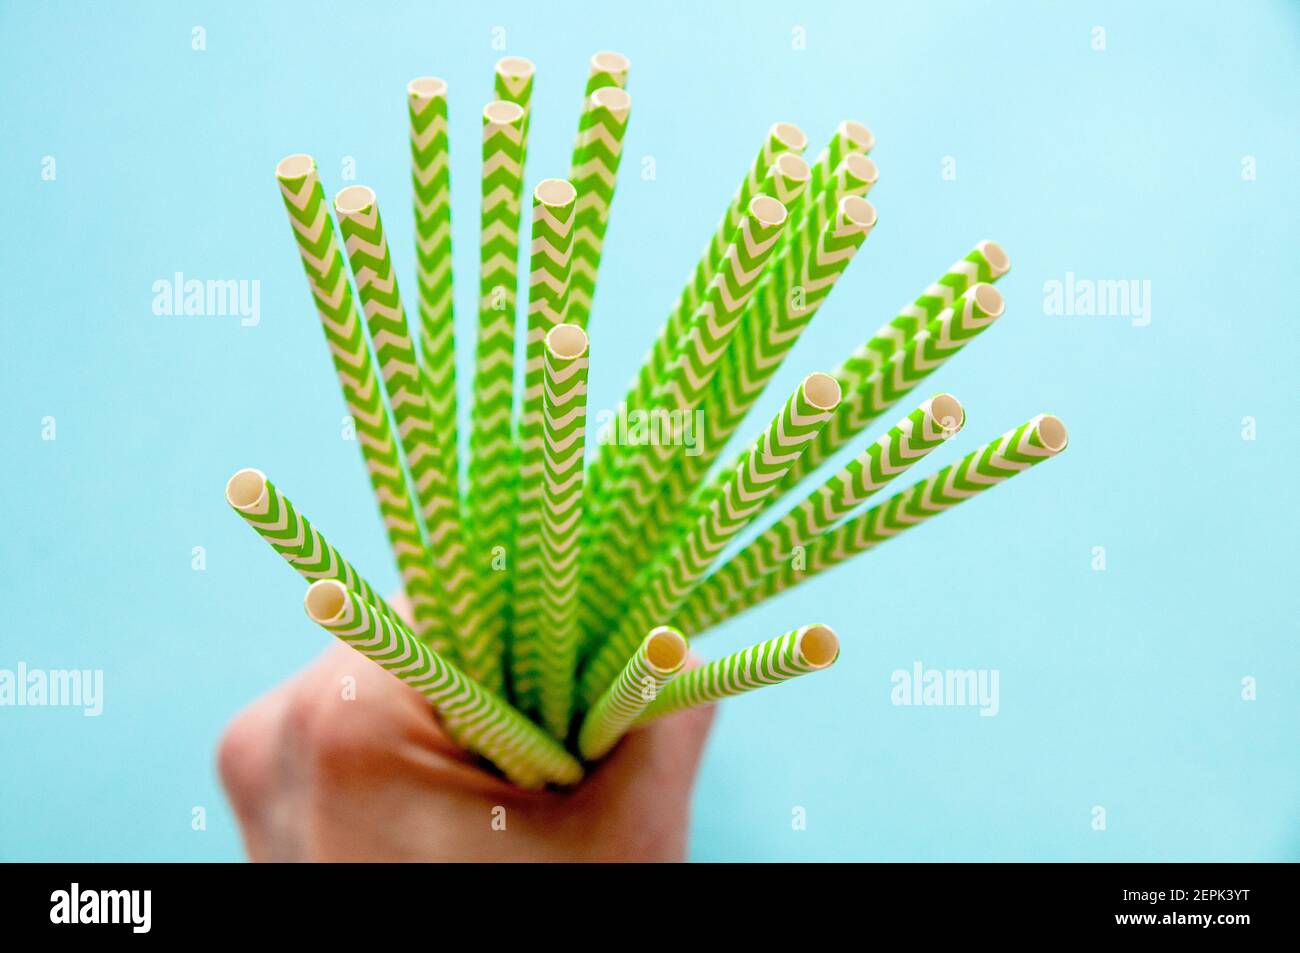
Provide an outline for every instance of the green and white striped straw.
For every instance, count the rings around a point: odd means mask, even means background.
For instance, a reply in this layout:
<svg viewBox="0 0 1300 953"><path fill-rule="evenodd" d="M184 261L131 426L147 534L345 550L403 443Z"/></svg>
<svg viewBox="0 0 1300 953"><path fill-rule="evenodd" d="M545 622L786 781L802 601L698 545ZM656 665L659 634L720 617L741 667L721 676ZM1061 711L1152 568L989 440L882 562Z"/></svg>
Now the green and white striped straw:
<svg viewBox="0 0 1300 953"><path fill-rule="evenodd" d="M884 364L849 391L834 418L787 476L785 489L790 489L892 407L926 377L997 320L1005 310L1002 296L991 284L977 283L968 288L947 308L942 311Z"/></svg>
<svg viewBox="0 0 1300 953"><path fill-rule="evenodd" d="M756 605L894 537L900 533L995 486L1064 450L1068 442L1067 430L1058 418L1044 413L878 505L818 536L796 558L782 560L778 569L755 579L743 571L737 574L726 573L726 566L697 589L675 615L672 623L692 635Z"/></svg>
<svg viewBox="0 0 1300 953"><path fill-rule="evenodd" d="M632 586L632 596L622 620L610 639L598 649L583 674L581 694L587 704L593 703L608 686L635 647L641 633L673 615L724 548L766 506L792 464L830 418L841 397L840 387L828 374L814 373L806 378L729 477L723 491L710 510L699 519L688 536L641 570Z"/></svg>
<svg viewBox="0 0 1300 953"><path fill-rule="evenodd" d="M309 582L320 580L337 580L394 620L400 621L400 616L326 539L274 484L258 469L247 468L237 471L227 482L225 494L228 504L301 576Z"/></svg>
<svg viewBox="0 0 1300 953"><path fill-rule="evenodd" d="M664 379L658 385L648 414L675 429L695 410L727 350L740 319L767 264L786 219L785 207L768 195L753 197L708 293ZM602 631L607 627L614 609L607 594L620 590L633 575L626 566L627 551L675 457L675 434L667 434L643 447L625 447L603 497L592 501L587 511L589 532L584 550L584 599L587 628Z"/></svg>
<svg viewBox="0 0 1300 953"><path fill-rule="evenodd" d="M513 687L517 703L527 711L535 706L539 655L538 637L545 566L542 539L545 477L544 404L545 339L548 333L563 322L570 291L577 194L571 183L561 179L545 179L534 189L523 402L520 417L520 459L518 468L514 563L517 571L512 593L512 659Z"/></svg>
<svg viewBox="0 0 1300 953"><path fill-rule="evenodd" d="M531 102L534 86L536 67L529 59L516 56L507 56L499 60L494 66L494 94L497 100L514 103L520 106L525 112L523 127L526 153L526 141L531 119Z"/></svg>
<svg viewBox="0 0 1300 953"><path fill-rule="evenodd" d="M826 625L807 625L776 638L750 647L680 675L667 685L640 718L641 723L681 710L714 702L830 667L840 657L838 636Z"/></svg>
<svg viewBox="0 0 1300 953"><path fill-rule="evenodd" d="M438 653L414 638L404 626L390 619L337 581L317 581L308 588L304 603L309 616L322 627L421 693L441 716L458 742L493 762L513 783L525 788L540 788L548 782L564 785L576 784L583 776L582 767L570 754L510 705L472 679Z"/></svg>
<svg viewBox="0 0 1300 953"><path fill-rule="evenodd" d="M593 762L610 751L685 664L689 646L681 633L667 626L660 626L650 632L627 663L618 677L585 716L578 737L578 748L583 758Z"/></svg>
<svg viewBox="0 0 1300 953"><path fill-rule="evenodd" d="M407 88L414 210L421 347L420 366L426 397L430 405L436 451L434 463L452 499L459 501L458 440L448 125L447 89L445 81L431 76L412 80Z"/></svg>
<svg viewBox="0 0 1300 953"><path fill-rule="evenodd" d="M630 61L625 55L611 51L602 51L593 54L589 61L588 79L584 91L584 96L589 96L598 89L608 87L626 88L630 70Z"/></svg>
<svg viewBox="0 0 1300 953"><path fill-rule="evenodd" d="M826 216L832 214L835 207L835 201L826 202L822 196L832 180L836 171L848 155L867 155L875 145L875 137L865 125L853 120L843 120L837 127L830 141L813 164L809 194L811 200L806 209L824 208Z"/></svg>
<svg viewBox="0 0 1300 953"><path fill-rule="evenodd" d="M842 470L796 505L705 581L701 586L733 592L744 579L758 579L779 568L785 561L797 558L797 551L848 517L865 501L960 430L965 420L964 408L952 395L940 394L929 399L878 439L870 444Z"/></svg>
<svg viewBox="0 0 1300 953"><path fill-rule="evenodd" d="M903 350L915 335L974 284L995 282L1010 271L1010 258L997 242L985 240L978 243L966 256L955 263L912 302L904 306L893 319L879 330L833 373L848 392L877 370L897 352Z"/></svg>
<svg viewBox="0 0 1300 953"><path fill-rule="evenodd" d="M360 448L415 619L415 630L418 636L446 645L447 633L440 631L440 615L413 494L404 473L398 446L373 366L361 320L355 308L346 267L314 160L309 155L295 154L282 159L276 169L277 180L347 407L354 421Z"/></svg>
<svg viewBox="0 0 1300 953"><path fill-rule="evenodd" d="M626 419L629 413L649 407L656 388L666 376L726 255L727 241L733 240L753 196L757 195L761 184L779 155L789 152L801 154L806 147L807 137L795 124L781 122L771 126L754 162L742 180L701 257L681 293L615 416L616 420ZM607 483L616 468L617 446L608 440L603 440L588 473L589 500L603 503Z"/></svg>
<svg viewBox="0 0 1300 953"><path fill-rule="evenodd" d="M375 194L368 186L356 185L340 190L334 202L347 255L355 280L380 372L416 493L429 541L428 563L434 565L443 596L440 603L445 633L460 633L454 640L456 657L471 676L496 692L504 688L500 642L481 642L483 628L478 614L474 575L470 572L459 520L459 503L437 462L442 435L435 433L437 415L424 389L425 377L420 373L414 343L400 295ZM433 646L445 653L447 646Z"/></svg>
<svg viewBox="0 0 1300 953"><path fill-rule="evenodd" d="M472 565L479 578L479 592L485 614L485 637L495 641L503 637L509 610L509 571L514 561L510 552L514 462L511 420L514 387L513 368L519 238L525 141L525 111L519 104L499 100L486 105L483 114L479 322L469 464L468 531L472 544Z"/></svg>
<svg viewBox="0 0 1300 953"><path fill-rule="evenodd" d="M682 453L655 501L652 518L646 521L645 531L636 542L634 559L645 560L663 535L685 531L712 502L734 467L725 468L713 483L699 491L693 504L686 505L713 463L759 398L874 226L876 219L875 209L863 198L848 194L840 200L836 217L825 225L805 261L795 286L800 294L780 293L770 279L778 266L768 270L743 318L737 335L701 406L705 415L704 432L691 454Z"/></svg>
<svg viewBox="0 0 1300 953"><path fill-rule="evenodd" d="M541 620L538 632L540 671L540 711L543 725L556 738L567 739L572 712L575 672L580 641L577 592L579 582L588 365L588 339L584 331L574 324L562 324L549 331L545 343L544 413L545 463Z"/></svg>
<svg viewBox="0 0 1300 953"><path fill-rule="evenodd" d="M591 93L584 109L570 174L570 178L578 190L577 227L574 244L573 284L566 320L585 329L592 310L600 261L603 249L631 107L631 96L617 86L604 86Z"/></svg>

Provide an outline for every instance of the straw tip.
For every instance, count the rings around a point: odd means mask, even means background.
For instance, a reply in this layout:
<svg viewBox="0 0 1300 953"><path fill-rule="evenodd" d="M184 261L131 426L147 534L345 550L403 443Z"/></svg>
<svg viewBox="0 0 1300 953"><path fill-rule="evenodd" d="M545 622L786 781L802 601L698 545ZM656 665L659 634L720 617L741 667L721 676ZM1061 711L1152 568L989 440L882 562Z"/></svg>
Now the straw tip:
<svg viewBox="0 0 1300 953"><path fill-rule="evenodd" d="M520 79L531 77L535 72L536 68L534 63L526 58L512 55L504 57L497 62L496 71L505 78Z"/></svg>
<svg viewBox="0 0 1300 953"><path fill-rule="evenodd" d="M978 307L993 317L999 317L1003 313L1005 306L1004 296L992 285L987 283L977 283L970 288L970 293Z"/></svg>
<svg viewBox="0 0 1300 953"><path fill-rule="evenodd" d="M805 398L817 409L821 411L831 411L837 407L842 397L842 387L836 378L829 374L821 372L814 372L806 377L802 385Z"/></svg>
<svg viewBox="0 0 1300 953"><path fill-rule="evenodd" d="M266 492L266 477L260 470L253 468L243 468L231 476L226 485L225 493L228 504L238 510L246 510L256 505Z"/></svg>
<svg viewBox="0 0 1300 953"><path fill-rule="evenodd" d="M877 219L877 214L873 205L861 196L846 196L840 200L840 212L847 223L861 229L870 229L875 226Z"/></svg>
<svg viewBox="0 0 1300 953"><path fill-rule="evenodd" d="M594 72L620 74L628 72L631 66L629 58L623 54L612 51L600 51L592 55L590 62L590 67Z"/></svg>
<svg viewBox="0 0 1300 953"><path fill-rule="evenodd" d="M568 360L579 358L587 351L588 343L588 337L586 333L579 325L563 323L555 326L548 331L545 337L545 344L548 350L557 357Z"/></svg>
<svg viewBox="0 0 1300 953"><path fill-rule="evenodd" d="M930 405L930 412L932 417L945 433L950 435L961 429L965 421L964 407L957 398L947 393L941 393L932 397Z"/></svg>
<svg viewBox="0 0 1300 953"><path fill-rule="evenodd" d="M990 240L983 240L977 244L978 250L982 253L995 275L1002 276L1009 270L1011 265L1009 256L1003 247L997 242Z"/></svg>
<svg viewBox="0 0 1300 953"><path fill-rule="evenodd" d="M315 622L323 625L337 620L345 608L347 599L347 588L338 580L317 580L309 586L304 597L304 607L309 617Z"/></svg>
<svg viewBox="0 0 1300 953"><path fill-rule="evenodd" d="M680 668L685 662L688 651L688 642L681 632L669 626L659 626L652 630L646 639L645 656L647 663L661 674L670 674Z"/></svg>
<svg viewBox="0 0 1300 953"><path fill-rule="evenodd" d="M853 120L844 120L841 124L841 129L845 137L855 146L864 151L868 151L875 146L875 137L869 128L863 123Z"/></svg>
<svg viewBox="0 0 1300 953"><path fill-rule="evenodd" d="M597 88L591 95L592 101L597 105L603 107L620 116L630 111L632 100L631 94L616 85Z"/></svg>
<svg viewBox="0 0 1300 953"><path fill-rule="evenodd" d="M504 125L516 123L522 120L525 111L519 104L506 100L494 100L485 106L483 112L484 121L500 125Z"/></svg>
<svg viewBox="0 0 1300 953"><path fill-rule="evenodd" d="M548 178L540 181L534 191L534 197L540 203L548 206L559 207L565 206L576 201L577 191L573 184L568 180L559 178Z"/></svg>
<svg viewBox="0 0 1300 953"><path fill-rule="evenodd" d="M361 213L373 207L377 200L376 194L372 188L364 185L351 185L340 190L335 196L334 205L337 212L344 215Z"/></svg>
<svg viewBox="0 0 1300 953"><path fill-rule="evenodd" d="M419 99L432 99L446 96L448 87L446 81L438 77L426 76L413 79L407 83L407 92L411 97Z"/></svg>
<svg viewBox="0 0 1300 953"><path fill-rule="evenodd" d="M312 172L315 168L315 161L311 155L304 153L295 153L284 157L277 163L275 172L277 179L288 180L301 178Z"/></svg>
<svg viewBox="0 0 1300 953"><path fill-rule="evenodd" d="M823 624L814 624L803 627L799 632L796 641L797 651L804 661L815 669L823 669L834 663L838 658L840 646L838 636L830 627Z"/></svg>
<svg viewBox="0 0 1300 953"><path fill-rule="evenodd" d="M771 128L770 135L790 151L801 152L807 147L808 140L806 135L798 125L788 122L776 122Z"/></svg>
<svg viewBox="0 0 1300 953"><path fill-rule="evenodd" d="M755 196L750 200L748 208L750 214L764 226L769 227L781 226L786 221L788 214L786 207L778 200L770 196L761 194Z"/></svg>
<svg viewBox="0 0 1300 953"><path fill-rule="evenodd" d="M1065 449L1068 444L1069 437L1067 429L1063 422L1053 414L1041 414L1037 420L1036 430L1042 443L1047 450L1054 454L1059 453Z"/></svg>

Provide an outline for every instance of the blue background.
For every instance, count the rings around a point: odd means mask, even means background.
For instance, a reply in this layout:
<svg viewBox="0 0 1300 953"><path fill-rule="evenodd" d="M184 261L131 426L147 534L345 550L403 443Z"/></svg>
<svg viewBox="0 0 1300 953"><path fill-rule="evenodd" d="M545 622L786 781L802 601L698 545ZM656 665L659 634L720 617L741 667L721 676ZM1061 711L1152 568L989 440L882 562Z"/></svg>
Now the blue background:
<svg viewBox="0 0 1300 953"><path fill-rule="evenodd" d="M383 5L5 4L0 12L5 282L0 666L104 668L107 702L99 719L58 708L0 708L0 857L234 859L243 853L213 767L220 729L240 707L308 662L326 641L301 611L302 585L223 504L223 482L239 466L264 468L380 587L397 582L356 447L338 436L343 409L272 174L281 155L313 152L332 195L346 155L381 198L401 278L413 284L404 82L430 72L450 81L461 390L468 393L476 253L478 109L490 96L493 26L539 67L527 178L566 174L588 55L606 47L629 55L634 106L592 327L592 408L610 406L622 392L770 122L784 118L807 129L814 157L843 117L863 120L877 135L879 226L740 434L748 438L808 370L830 368L981 237L999 240L1014 259L1002 322L916 392L952 391L967 405L967 430L917 470L922 475L1043 410L1060 414L1072 433L1064 456L716 631L696 647L712 656L812 620L835 625L846 645L835 670L725 704L696 792L693 858L1282 859L1300 856L1300 643L1296 642L1295 393L1300 10L1293 4L849 4L808 9L756 2L724 6L643 4L618 9L528 3ZM919 660L929 667L1000 669L1001 713L891 706L889 673ZM174 274L261 280L261 325L243 329L235 317L155 317L152 284ZM1151 281L1152 321L1045 315L1042 284L1066 275ZM1242 677L1258 679L1258 701L1241 700ZM190 570L194 545L207 547L207 571ZM208 809L207 831L190 830L194 805ZM57 418L57 441L40 439L44 416ZM1256 157L1258 180L1242 180L1242 157ZM1106 808L1107 830L1091 830L1092 806ZM206 51L191 50L193 26L206 28ZM1092 570L1093 546L1106 547L1106 571ZM791 830L793 807L807 810L807 830ZM943 156L957 159L956 180L940 177ZM1257 440L1241 439L1245 416L1257 419ZM1105 27L1106 50L1092 50L1092 27ZM57 160L56 180L40 177L45 155ZM653 156L657 178L640 177L642 156Z"/></svg>

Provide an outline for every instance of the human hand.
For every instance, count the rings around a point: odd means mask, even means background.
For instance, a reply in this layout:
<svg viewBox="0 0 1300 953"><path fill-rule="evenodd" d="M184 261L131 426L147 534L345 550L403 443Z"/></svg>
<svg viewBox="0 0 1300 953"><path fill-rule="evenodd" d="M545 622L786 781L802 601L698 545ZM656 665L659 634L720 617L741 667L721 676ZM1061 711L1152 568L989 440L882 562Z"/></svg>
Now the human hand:
<svg viewBox="0 0 1300 953"><path fill-rule="evenodd" d="M684 859L691 789L713 716L711 706L670 715L633 732L571 792L524 792L491 774L448 739L421 695L352 649L337 643L303 671L241 711L227 728L219 748L219 770L252 860L668 861Z"/></svg>

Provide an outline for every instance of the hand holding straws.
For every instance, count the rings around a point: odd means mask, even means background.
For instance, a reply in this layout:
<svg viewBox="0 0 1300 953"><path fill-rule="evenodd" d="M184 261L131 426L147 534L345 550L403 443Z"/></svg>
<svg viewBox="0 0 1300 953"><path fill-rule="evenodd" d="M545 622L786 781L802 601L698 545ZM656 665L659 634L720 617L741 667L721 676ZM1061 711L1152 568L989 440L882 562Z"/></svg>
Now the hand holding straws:
<svg viewBox="0 0 1300 953"><path fill-rule="evenodd" d="M451 736L522 788L573 785L636 724L831 666L839 658L839 638L826 625L808 625L690 670L685 635L693 636L1063 451L1068 437L1060 420L1044 413L873 507L870 498L961 430L966 410L948 393L928 398L726 561L721 554L756 519L1002 315L1005 302L991 284L1009 272L1010 258L996 242L979 242L832 372L809 374L764 431L731 464L709 471L877 223L865 195L878 180L869 129L844 121L811 165L802 158L808 138L790 122L775 123L726 208L620 407L615 430L584 467L589 324L631 108L626 57L604 51L592 56L568 178L544 178L533 192L526 309L516 305L524 176L536 67L518 56L497 63L492 100L482 111L482 201L476 374L465 492L458 467L447 84L428 76L407 85L417 267L418 328L407 319L374 191L354 184L336 195L337 232L314 161L304 154L281 160L276 178L413 616L408 624L260 470L240 469L226 484L227 502L309 584L304 605L311 619L424 695ZM515 326L525 329L521 398L515 401ZM623 439L634 416L647 439Z"/></svg>

